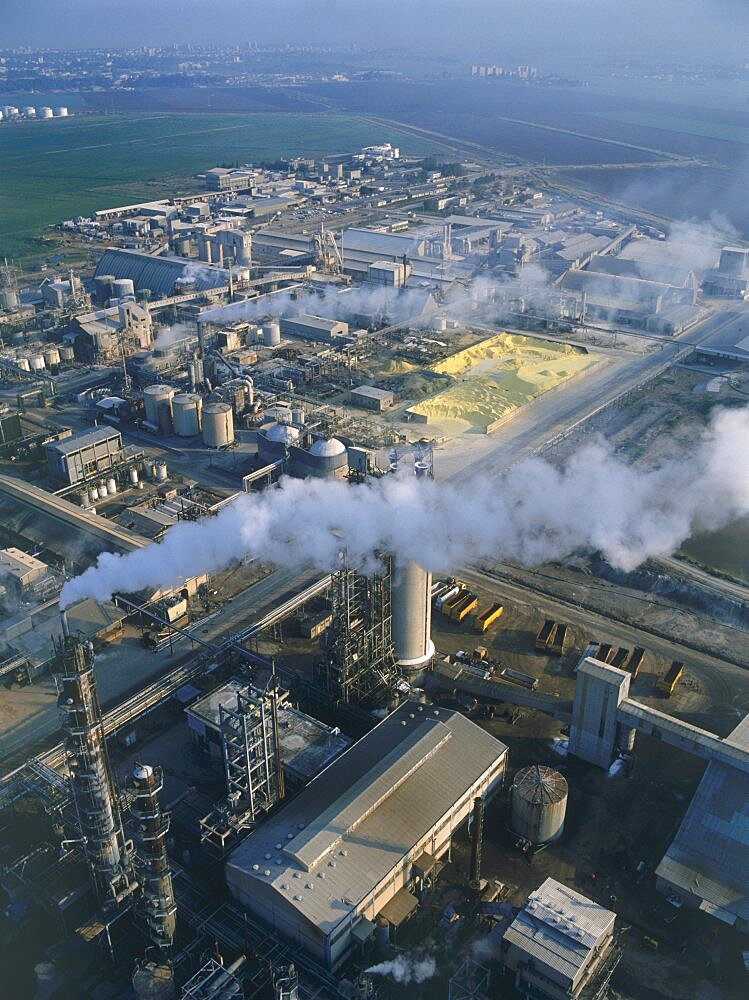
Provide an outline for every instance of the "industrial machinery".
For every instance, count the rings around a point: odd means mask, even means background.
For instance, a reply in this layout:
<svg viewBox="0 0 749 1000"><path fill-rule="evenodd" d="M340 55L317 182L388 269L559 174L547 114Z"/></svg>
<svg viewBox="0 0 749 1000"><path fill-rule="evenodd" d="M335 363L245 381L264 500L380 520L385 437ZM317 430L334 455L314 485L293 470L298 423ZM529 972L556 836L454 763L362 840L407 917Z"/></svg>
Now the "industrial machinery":
<svg viewBox="0 0 749 1000"><path fill-rule="evenodd" d="M151 942L164 953L171 947L175 932L176 908L166 844L166 839L170 823L169 815L160 810L159 794L163 787L162 770L148 765L136 764L133 771L131 789L133 800L130 809L135 822L133 834L135 845L134 865L142 891L138 909Z"/></svg>

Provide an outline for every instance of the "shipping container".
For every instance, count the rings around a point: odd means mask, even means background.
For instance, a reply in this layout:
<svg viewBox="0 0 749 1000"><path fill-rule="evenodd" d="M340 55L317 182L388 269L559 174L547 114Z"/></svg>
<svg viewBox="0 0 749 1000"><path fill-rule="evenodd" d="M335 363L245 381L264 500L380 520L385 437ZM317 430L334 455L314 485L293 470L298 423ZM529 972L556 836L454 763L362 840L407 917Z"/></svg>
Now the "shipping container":
<svg viewBox="0 0 749 1000"><path fill-rule="evenodd" d="M450 617L458 622L462 622L465 618L478 604L478 598L476 594L464 592L461 600L451 606L450 611Z"/></svg>

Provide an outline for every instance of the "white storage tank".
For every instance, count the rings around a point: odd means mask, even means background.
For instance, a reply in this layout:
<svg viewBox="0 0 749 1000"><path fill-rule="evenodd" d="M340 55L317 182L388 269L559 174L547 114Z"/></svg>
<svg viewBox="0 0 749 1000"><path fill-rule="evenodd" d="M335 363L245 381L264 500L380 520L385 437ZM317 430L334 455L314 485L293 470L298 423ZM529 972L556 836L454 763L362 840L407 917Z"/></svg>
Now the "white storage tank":
<svg viewBox="0 0 749 1000"><path fill-rule="evenodd" d="M47 367L52 367L60 364L60 353L57 347L51 347L44 350L43 355Z"/></svg>
<svg viewBox="0 0 749 1000"><path fill-rule="evenodd" d="M148 386L144 390L144 400L146 416L146 420L153 425L158 427L163 433L167 433L171 430L172 418L172 400L175 394L174 388L170 386L161 384Z"/></svg>
<svg viewBox="0 0 749 1000"><path fill-rule="evenodd" d="M29 359L26 357L19 357L16 361L18 367L25 371L30 371L30 366Z"/></svg>
<svg viewBox="0 0 749 1000"><path fill-rule="evenodd" d="M117 492L117 486L116 481L114 477L109 477L106 483L107 487L107 491L109 495L115 495Z"/></svg>
<svg viewBox="0 0 749 1000"><path fill-rule="evenodd" d="M93 503L99 499L99 492L97 487L92 487L90 491L90 498Z"/></svg>
<svg viewBox="0 0 749 1000"><path fill-rule="evenodd" d="M108 495L107 483L103 481L98 488L98 493L100 498L105 497Z"/></svg>
<svg viewBox="0 0 749 1000"><path fill-rule="evenodd" d="M36 118L36 108L32 106L27 106L23 108L23 113L24 117L29 118Z"/></svg>
<svg viewBox="0 0 749 1000"><path fill-rule="evenodd" d="M43 354L37 354L29 357L29 365L31 371L40 371L45 369L45 360Z"/></svg>
<svg viewBox="0 0 749 1000"><path fill-rule="evenodd" d="M200 433L201 427L202 397L198 394L194 393L181 393L172 398L172 411L174 431L178 436L190 437Z"/></svg>
<svg viewBox="0 0 749 1000"><path fill-rule="evenodd" d="M263 344L268 347L275 346L281 343L280 325L276 322L272 322L263 326Z"/></svg>
<svg viewBox="0 0 749 1000"><path fill-rule="evenodd" d="M129 471L129 479L132 486L137 486L139 482L139 474L137 468L131 468Z"/></svg>
<svg viewBox="0 0 749 1000"><path fill-rule="evenodd" d="M558 772L545 765L533 765L520 770L514 778L511 790L511 811L510 828L513 833L535 846L546 844L558 838L563 831L568 797L568 785L566 779Z"/></svg>
<svg viewBox="0 0 749 1000"><path fill-rule="evenodd" d="M220 448L232 443L234 439L233 414L232 408L229 404L222 402L212 402L204 405L202 412L202 429L203 441L206 446L214 448Z"/></svg>
<svg viewBox="0 0 749 1000"><path fill-rule="evenodd" d="M69 111L67 107L62 106L55 109L55 116L61 118L68 117Z"/></svg>
<svg viewBox="0 0 749 1000"><path fill-rule="evenodd" d="M296 407L298 408L293 408L291 414L292 422L302 427L305 423L305 410L301 407Z"/></svg>
<svg viewBox="0 0 749 1000"><path fill-rule="evenodd" d="M396 659L403 670L416 671L424 667L434 656L435 648L431 636L431 599L432 575L415 562L400 563L394 558L392 573L392 634Z"/></svg>
<svg viewBox="0 0 749 1000"><path fill-rule="evenodd" d="M41 107L39 110L39 117L42 119L53 119L53 110L49 107Z"/></svg>
<svg viewBox="0 0 749 1000"><path fill-rule="evenodd" d="M157 480L162 482L167 480L168 474L168 469L166 463L160 462L155 467L155 477Z"/></svg>
<svg viewBox="0 0 749 1000"><path fill-rule="evenodd" d="M85 488L80 495L80 500L81 506L86 507L90 505L91 501L90 492Z"/></svg>
<svg viewBox="0 0 749 1000"><path fill-rule="evenodd" d="M60 358L63 363L72 363L75 358L74 348L69 345L64 345L60 347Z"/></svg>
<svg viewBox="0 0 749 1000"><path fill-rule="evenodd" d="M126 278L121 279L116 279L114 282L114 288L113 295L121 299L131 296L134 297L135 295L134 283L132 279Z"/></svg>

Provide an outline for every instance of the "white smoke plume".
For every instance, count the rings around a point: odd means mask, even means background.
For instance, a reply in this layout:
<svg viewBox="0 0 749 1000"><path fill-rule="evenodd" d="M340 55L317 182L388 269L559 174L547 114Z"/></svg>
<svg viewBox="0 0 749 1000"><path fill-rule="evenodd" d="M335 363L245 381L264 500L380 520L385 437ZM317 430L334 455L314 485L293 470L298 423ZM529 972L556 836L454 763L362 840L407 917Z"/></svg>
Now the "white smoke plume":
<svg viewBox="0 0 749 1000"><path fill-rule="evenodd" d="M448 571L469 563L515 560L528 566L566 557L579 550L598 550L615 567L631 571L649 557L668 555L695 532L715 530L749 514L749 408L718 410L692 452L648 469L625 463L602 441L581 447L561 469L541 459L530 459L495 479L485 476L450 483L416 480L414 476L389 475L356 488L342 481L283 479L280 487L256 495L242 494L213 518L175 525L162 542L125 555L102 553L94 566L66 584L61 596L61 607L89 597L104 602L115 593L176 586L196 574L217 572L246 556L289 568L308 564L327 572L336 566L341 549L346 548L350 564L365 570L375 568L373 552L386 550L405 560L415 560L431 571Z"/></svg>
<svg viewBox="0 0 749 1000"><path fill-rule="evenodd" d="M436 975L436 962L433 957L415 958L408 956L397 956L395 959L378 964L367 969L366 972L370 974L389 976L399 984L422 983Z"/></svg>

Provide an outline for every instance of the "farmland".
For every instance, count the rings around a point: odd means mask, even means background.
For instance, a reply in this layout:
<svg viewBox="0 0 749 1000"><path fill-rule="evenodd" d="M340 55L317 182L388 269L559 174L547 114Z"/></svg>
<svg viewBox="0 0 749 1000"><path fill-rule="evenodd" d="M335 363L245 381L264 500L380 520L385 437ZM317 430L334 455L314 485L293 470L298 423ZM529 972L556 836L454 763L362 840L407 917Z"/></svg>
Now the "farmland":
<svg viewBox="0 0 749 1000"><path fill-rule="evenodd" d="M346 114L213 114L140 114L75 117L47 122L22 123L0 130L0 255L22 260L51 251L50 244L38 239L40 232L61 220L116 205L197 190L201 185L192 175L213 166L276 160L281 156L330 154L354 149L366 144L391 140L416 153L434 152L434 145Z"/></svg>

